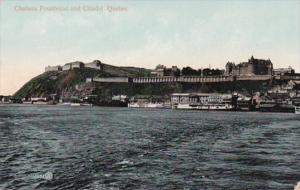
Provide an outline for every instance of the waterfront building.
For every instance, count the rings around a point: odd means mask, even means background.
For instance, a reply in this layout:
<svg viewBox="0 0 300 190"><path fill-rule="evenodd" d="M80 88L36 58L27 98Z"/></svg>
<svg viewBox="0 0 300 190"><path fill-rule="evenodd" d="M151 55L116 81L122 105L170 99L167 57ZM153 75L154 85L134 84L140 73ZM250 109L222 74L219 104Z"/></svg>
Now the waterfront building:
<svg viewBox="0 0 300 190"><path fill-rule="evenodd" d="M231 94L227 94L207 93L174 93L172 94L171 95L171 105L173 109L193 109L214 110L224 110L233 109L232 102L232 96Z"/></svg>
<svg viewBox="0 0 300 190"><path fill-rule="evenodd" d="M60 72L58 71L62 71L62 67L59 65L55 66L49 66L45 67L45 72L55 71Z"/></svg>
<svg viewBox="0 0 300 190"><path fill-rule="evenodd" d="M252 56L248 61L249 62L243 62L239 64L235 65L233 62L229 62L226 64L226 68L225 75L230 76L246 76L265 75L272 75L273 71L273 65L270 59L266 60L260 59L256 59Z"/></svg>

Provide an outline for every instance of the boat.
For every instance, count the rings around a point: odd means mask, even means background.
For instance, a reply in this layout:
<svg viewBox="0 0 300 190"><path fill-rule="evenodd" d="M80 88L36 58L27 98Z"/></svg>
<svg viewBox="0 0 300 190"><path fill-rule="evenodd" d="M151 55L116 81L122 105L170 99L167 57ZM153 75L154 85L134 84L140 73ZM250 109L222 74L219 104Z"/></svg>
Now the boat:
<svg viewBox="0 0 300 190"><path fill-rule="evenodd" d="M93 104L85 103L81 103L80 106L91 106L92 108Z"/></svg>
<svg viewBox="0 0 300 190"><path fill-rule="evenodd" d="M140 104L139 104L136 102L130 102L132 103L128 103L128 107L131 108L140 108L141 107Z"/></svg>
<svg viewBox="0 0 300 190"><path fill-rule="evenodd" d="M48 105L48 102L42 101L33 101L32 104L37 105Z"/></svg>
<svg viewBox="0 0 300 190"><path fill-rule="evenodd" d="M259 109L257 110L264 112L278 112L291 113L295 112L295 106L291 103L293 102L285 101L281 102L277 102L273 100L268 100L260 102Z"/></svg>
<svg viewBox="0 0 300 190"><path fill-rule="evenodd" d="M295 109L295 114L300 114L300 106L296 106L294 107Z"/></svg>
<svg viewBox="0 0 300 190"><path fill-rule="evenodd" d="M128 107L133 108L164 108L164 104L162 103L145 102L144 102L130 102L132 103L128 103Z"/></svg>
<svg viewBox="0 0 300 190"><path fill-rule="evenodd" d="M81 106L80 103L71 103L70 106Z"/></svg>
<svg viewBox="0 0 300 190"><path fill-rule="evenodd" d="M33 104L33 102L31 101L23 101L22 104Z"/></svg>
<svg viewBox="0 0 300 190"><path fill-rule="evenodd" d="M73 107L74 105L74 107L81 106L92 106L92 104L84 103L72 103L69 105Z"/></svg>
<svg viewBox="0 0 300 190"><path fill-rule="evenodd" d="M63 106L70 106L71 104L71 102L62 102L56 105Z"/></svg>
<svg viewBox="0 0 300 190"><path fill-rule="evenodd" d="M151 103L145 103L144 107L145 105L145 108L164 108L164 107L163 103L155 103L149 102Z"/></svg>
<svg viewBox="0 0 300 190"><path fill-rule="evenodd" d="M219 111L224 110L232 110L233 108L233 106L229 104L208 104L206 105L196 104L181 103L173 105L173 109L182 109L199 110L221 110Z"/></svg>

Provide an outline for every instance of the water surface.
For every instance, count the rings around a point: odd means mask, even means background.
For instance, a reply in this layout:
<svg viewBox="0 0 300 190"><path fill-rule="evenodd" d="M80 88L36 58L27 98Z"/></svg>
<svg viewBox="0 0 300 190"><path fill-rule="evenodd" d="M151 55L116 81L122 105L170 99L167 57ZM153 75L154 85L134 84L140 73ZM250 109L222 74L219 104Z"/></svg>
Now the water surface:
<svg viewBox="0 0 300 190"><path fill-rule="evenodd" d="M133 109L125 108L41 106L18 106L0 105L0 189L132 189L203 189L207 190L224 189L254 189L291 189L300 179L300 117L293 114L277 113L213 112L170 110ZM54 176L47 178L47 172Z"/></svg>

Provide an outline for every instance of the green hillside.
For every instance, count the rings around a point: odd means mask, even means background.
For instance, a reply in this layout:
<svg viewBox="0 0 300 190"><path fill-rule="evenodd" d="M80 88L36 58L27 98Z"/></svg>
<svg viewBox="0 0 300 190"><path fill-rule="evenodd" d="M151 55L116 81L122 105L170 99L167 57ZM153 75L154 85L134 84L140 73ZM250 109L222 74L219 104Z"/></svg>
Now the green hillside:
<svg viewBox="0 0 300 190"><path fill-rule="evenodd" d="M75 69L69 71L57 72L55 71L45 72L35 77L23 85L14 95L14 96L18 98L33 97L45 97L51 94L60 94L61 91L82 83L85 83L86 78L95 77L126 77L126 76L130 77L149 76L150 71L146 69L136 68L117 67L104 64L104 71L89 68Z"/></svg>

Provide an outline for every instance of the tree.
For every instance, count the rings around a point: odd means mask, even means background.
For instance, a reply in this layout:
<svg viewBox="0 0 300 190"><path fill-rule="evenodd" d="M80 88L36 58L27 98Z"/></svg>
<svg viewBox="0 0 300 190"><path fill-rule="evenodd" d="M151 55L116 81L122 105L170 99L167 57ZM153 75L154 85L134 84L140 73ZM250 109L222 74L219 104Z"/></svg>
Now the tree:
<svg viewBox="0 0 300 190"><path fill-rule="evenodd" d="M199 70L194 70L193 68L189 67L184 67L182 70L182 75L186 76L197 75L201 75L201 69L199 73Z"/></svg>

